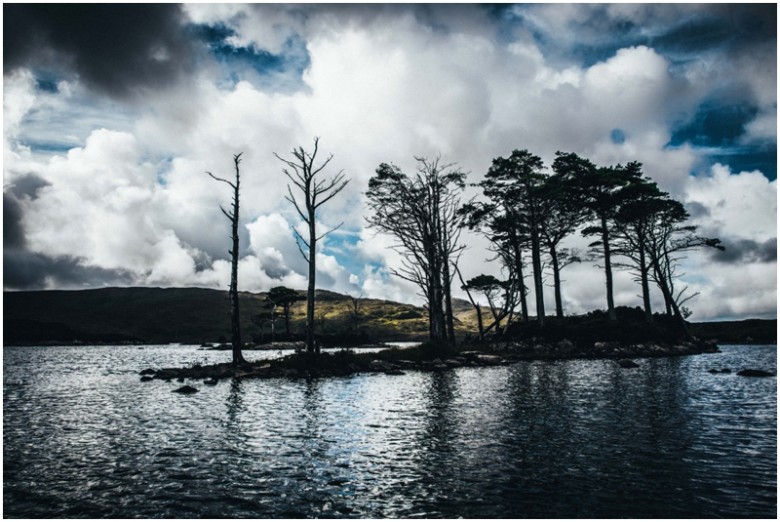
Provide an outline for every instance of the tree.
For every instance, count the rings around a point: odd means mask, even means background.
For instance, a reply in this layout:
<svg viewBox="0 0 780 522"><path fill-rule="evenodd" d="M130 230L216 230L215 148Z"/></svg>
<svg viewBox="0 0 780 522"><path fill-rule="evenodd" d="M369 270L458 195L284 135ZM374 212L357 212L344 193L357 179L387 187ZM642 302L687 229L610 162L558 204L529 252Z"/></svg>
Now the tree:
<svg viewBox="0 0 780 522"><path fill-rule="evenodd" d="M650 279L657 284L664 298L668 315L673 315L686 330L682 305L697 294L683 297L688 287L675 291L675 279L681 276L678 272L679 262L682 258L681 253L703 247L715 248L719 250L725 250L719 239L703 237L696 235L697 226L682 224L690 218L682 203L666 197L663 205L655 215L653 223L648 230L647 253L651 270Z"/></svg>
<svg viewBox="0 0 780 522"><path fill-rule="evenodd" d="M306 327L306 347L308 352L315 352L315 313L316 255L317 242L328 234L341 227L343 223L318 236L316 230L316 221L318 209L342 191L349 182L341 171L329 179L322 179L318 177L334 156L328 156L319 166L315 165L318 149L319 138L315 138L313 152L309 153L300 147L292 151L293 160L287 160L274 153L277 158L290 168L282 171L302 195L303 203L299 202L289 184L286 198L294 207L300 217L308 228L308 238L304 238L298 231L293 228L300 252L308 264L307 314Z"/></svg>
<svg viewBox="0 0 780 522"><path fill-rule="evenodd" d="M500 321L509 314L513 304L508 298L507 287L507 282L501 281L491 275L482 274L467 281L462 287L466 291L473 305L477 310L480 335L480 339L484 336L484 332L494 327L497 333L500 331ZM471 299L470 291L472 290L482 293L485 297L494 320L494 322L486 328L483 328L480 306ZM499 307L498 300L503 292L504 296L502 305Z"/></svg>
<svg viewBox="0 0 780 522"><path fill-rule="evenodd" d="M563 317L563 310L560 273L563 268L574 262L580 262L578 252L558 248L561 242L581 225L587 214L578 199L576 182L572 178L573 171L567 161L568 157L559 151L552 167L555 174L547 178L542 189L542 195L545 210L544 223L541 229L541 237L550 257L553 274L553 282L557 317Z"/></svg>
<svg viewBox="0 0 780 522"><path fill-rule="evenodd" d="M233 200L232 211L228 212L220 204L220 210L231 221L231 229L232 249L228 252L231 256L231 280L229 288L229 297L231 305L232 359L234 367L246 363L241 350L242 346L239 313L238 277L239 234L238 234L239 212L240 177L239 165L242 153L234 155L235 181L233 182L215 176L210 172L206 173L216 180L228 184L233 190Z"/></svg>
<svg viewBox="0 0 780 522"><path fill-rule="evenodd" d="M415 158L418 163L417 173L409 177L396 166L383 163L376 170L376 174L369 181L369 189L366 194L369 208L374 212L367 219L369 226L393 236L397 242L394 246L403 256L402 266L391 273L418 286L427 302L429 321L429 337L432 342L454 344L454 325L451 298L452 271L455 260L464 247L459 241L461 219L457 211L460 205L460 196L464 188L465 174L451 165L440 165L439 160L429 161L424 158Z"/></svg>
<svg viewBox="0 0 780 522"><path fill-rule="evenodd" d="M547 176L543 171L544 167L542 159L526 150L514 150L508 158L495 158L484 179L478 184L489 202L487 208L482 211L487 214L498 213L488 222L503 245L501 249L508 258L512 258L514 265L508 267L515 273L518 280L522 282L522 266L521 245L530 245L531 254L532 273L536 305L537 321L542 326L545 321L545 309L543 291L543 267L541 257L542 235L546 214L543 188Z"/></svg>
<svg viewBox="0 0 780 522"><path fill-rule="evenodd" d="M291 304L303 300L297 291L283 286L277 286L269 290L266 297L267 300L273 303L274 307L282 307L282 314L285 321L285 330L288 337L291 335L290 326Z"/></svg>
<svg viewBox="0 0 780 522"><path fill-rule="evenodd" d="M527 289L524 283L524 269L525 263L523 253L524 244L517 227L517 222L507 210L505 205L492 202L472 201L462 206L459 212L464 216L464 225L472 230L479 230L491 243L490 250L496 253L496 257L487 261L499 259L508 274L507 288L512 290L512 297L507 301L512 303L509 322L514 311L514 305L519 301L523 323L528 321Z"/></svg>
<svg viewBox="0 0 780 522"><path fill-rule="evenodd" d="M630 163L625 166L620 165L609 167L602 167L598 168L588 161L573 154L569 157L576 171L574 180L576 184L577 198L589 212L595 224L582 230L582 234L586 236L598 236L599 240L590 245L594 252L601 255L604 261L604 267L608 315L609 319L613 321L617 319L615 309L613 293L612 256L612 234L615 215L620 204L620 189L641 177L641 164L634 162Z"/></svg>

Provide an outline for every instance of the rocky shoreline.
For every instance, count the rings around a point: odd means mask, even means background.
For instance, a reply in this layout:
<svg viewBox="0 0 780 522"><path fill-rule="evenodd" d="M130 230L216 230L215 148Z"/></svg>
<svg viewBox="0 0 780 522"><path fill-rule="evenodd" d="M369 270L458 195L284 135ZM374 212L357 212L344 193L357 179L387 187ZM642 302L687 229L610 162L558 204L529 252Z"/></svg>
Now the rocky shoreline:
<svg viewBox="0 0 780 522"><path fill-rule="evenodd" d="M506 365L521 361L583 359L613 359L620 368L635 368L640 366L632 358L680 356L719 352L717 346L710 342L695 340L670 344L653 342L641 343L598 342L585 346L566 340L551 342L540 339L533 339L525 341L511 341L470 347L461 351L438 354L420 347L408 349L393 348L377 352L359 354L349 350L317 354L297 353L279 359L258 361L236 367L229 363L209 365L196 365L186 368L146 369L140 372L142 381L163 380L183 383L187 380L200 381L205 385L215 385L222 379L273 378L313 378L342 377L362 373L379 373L389 375L402 375L408 371L440 372L462 367L485 367ZM173 391L181 393L194 393L198 390L188 385Z"/></svg>

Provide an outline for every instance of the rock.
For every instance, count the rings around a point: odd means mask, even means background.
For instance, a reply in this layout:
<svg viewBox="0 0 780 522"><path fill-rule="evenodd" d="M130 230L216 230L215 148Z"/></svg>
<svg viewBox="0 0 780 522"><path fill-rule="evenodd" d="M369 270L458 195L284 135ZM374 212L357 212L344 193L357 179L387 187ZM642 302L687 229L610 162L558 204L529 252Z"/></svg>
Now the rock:
<svg viewBox="0 0 780 522"><path fill-rule="evenodd" d="M621 359L618 361L618 365L622 368L630 369L631 368L638 368L639 364L629 359Z"/></svg>
<svg viewBox="0 0 780 522"><path fill-rule="evenodd" d="M142 382L146 382L154 380L152 379L154 378L148 375L143 375L140 380Z"/></svg>
<svg viewBox="0 0 780 522"><path fill-rule="evenodd" d="M763 370L753 369L745 369L738 372L737 371L737 375L745 377L768 377L775 376L775 374Z"/></svg>
<svg viewBox="0 0 780 522"><path fill-rule="evenodd" d="M503 359L500 356L482 354L476 357L476 361L482 364L489 365L498 365L503 363Z"/></svg>
<svg viewBox="0 0 780 522"><path fill-rule="evenodd" d="M208 378L204 380L204 384L206 385L213 386L217 384L218 383L218 379L216 378Z"/></svg>
<svg viewBox="0 0 780 522"><path fill-rule="evenodd" d="M185 381L184 377L179 377L177 380L177 382L182 383Z"/></svg>
<svg viewBox="0 0 780 522"><path fill-rule="evenodd" d="M396 369L393 365L385 361L381 360L372 360L369 364L369 370L373 371L384 372Z"/></svg>
<svg viewBox="0 0 780 522"><path fill-rule="evenodd" d="M154 369L148 368L143 370L138 374L143 376L146 375L153 375L157 372Z"/></svg>
<svg viewBox="0 0 780 522"><path fill-rule="evenodd" d="M192 394L198 392L198 389L188 385L186 385L181 387L174 390L173 391L174 393L187 394Z"/></svg>
<svg viewBox="0 0 780 522"><path fill-rule="evenodd" d="M729 374L733 372L728 368L724 368L720 370L720 373Z"/></svg>

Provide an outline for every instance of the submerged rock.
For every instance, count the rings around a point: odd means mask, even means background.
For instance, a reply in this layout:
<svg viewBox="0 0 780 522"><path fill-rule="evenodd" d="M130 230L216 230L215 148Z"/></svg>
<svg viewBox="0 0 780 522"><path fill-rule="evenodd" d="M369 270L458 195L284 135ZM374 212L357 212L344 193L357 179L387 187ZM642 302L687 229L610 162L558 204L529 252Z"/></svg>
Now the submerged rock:
<svg viewBox="0 0 780 522"><path fill-rule="evenodd" d="M629 359L622 359L618 361L618 365L622 368L630 369L631 368L638 368L640 365L633 361Z"/></svg>
<svg viewBox="0 0 780 522"><path fill-rule="evenodd" d="M763 370L753 369L745 369L738 372L737 375L747 377L768 377L775 376L775 374Z"/></svg>
<svg viewBox="0 0 780 522"><path fill-rule="evenodd" d="M198 392L199 390L191 386L187 385L181 387L174 390L173 391L174 393L187 394L192 394Z"/></svg>

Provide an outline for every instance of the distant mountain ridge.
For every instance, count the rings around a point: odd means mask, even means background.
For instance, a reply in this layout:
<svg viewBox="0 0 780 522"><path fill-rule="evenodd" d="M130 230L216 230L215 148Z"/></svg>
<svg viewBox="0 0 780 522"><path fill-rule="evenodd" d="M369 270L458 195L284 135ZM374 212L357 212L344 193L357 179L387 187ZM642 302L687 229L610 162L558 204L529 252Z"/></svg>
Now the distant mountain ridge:
<svg viewBox="0 0 780 522"><path fill-rule="evenodd" d="M4 292L3 343L7 345L49 343L170 343L197 344L230 339L230 325L228 295L226 291L200 288L154 288L132 287L87 290ZM425 309L411 305L375 299L359 299L359 315L354 314L353 302L349 296L318 289L317 294L317 331L332 336L345 334L373 341L426 340L428 325ZM777 320L750 319L746 321L698 323L689 325L693 334L704 339L715 339L722 343L776 343ZM257 315L267 313L265 293L241 292L240 298L243 339L247 342L270 338L270 323L256 321ZM455 299L454 306L456 331L463 334L476 332L476 319L470 303ZM291 330L299 333L305 321L305 303L301 301L292 306ZM276 319L275 331L278 338L284 331L284 319Z"/></svg>
<svg viewBox="0 0 780 522"><path fill-rule="evenodd" d="M4 292L3 344L23 344L64 342L107 343L122 342L145 343L192 343L215 342L230 338L230 322L227 291L199 288L154 288L132 287L61 291ZM322 290L317 290L317 312L318 330L329 334L347 331L365 333L364 337L374 340L390 340L423 339L427 333L427 322L422 307L373 299L359 299L359 315L355 316L350 297ZM270 335L270 323L266 321L261 327L255 319L260 314L267 314L265 293L240 292L240 308L243 339L248 342L258 339L259 334ZM294 333L301 329L305 319L304 301L292 306L291 329ZM464 301L456 303L456 314L468 314L471 305ZM276 319L275 330L279 336L284 332L284 319ZM461 323L461 329L471 326Z"/></svg>

